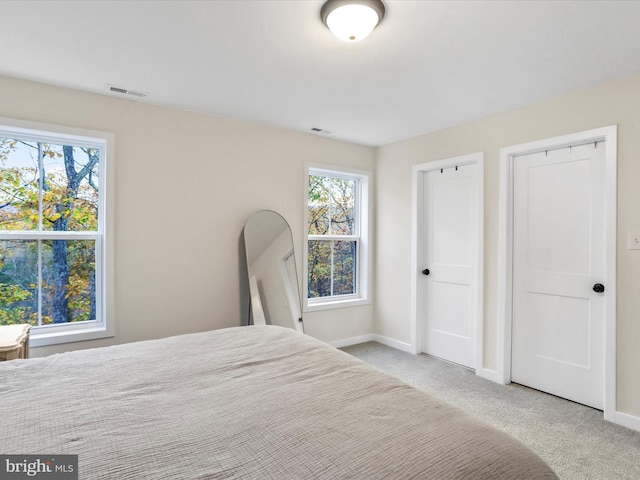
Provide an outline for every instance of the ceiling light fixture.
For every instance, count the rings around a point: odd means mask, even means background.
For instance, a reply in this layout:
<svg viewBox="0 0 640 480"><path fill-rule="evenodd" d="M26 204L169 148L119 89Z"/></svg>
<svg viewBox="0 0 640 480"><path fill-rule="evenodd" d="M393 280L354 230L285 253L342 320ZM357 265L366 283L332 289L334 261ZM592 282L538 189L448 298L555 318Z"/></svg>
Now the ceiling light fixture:
<svg viewBox="0 0 640 480"><path fill-rule="evenodd" d="M373 30L382 20L385 14L385 7L381 0L327 0L322 7L320 14L323 22L335 36L344 41L358 41L369 35Z"/></svg>

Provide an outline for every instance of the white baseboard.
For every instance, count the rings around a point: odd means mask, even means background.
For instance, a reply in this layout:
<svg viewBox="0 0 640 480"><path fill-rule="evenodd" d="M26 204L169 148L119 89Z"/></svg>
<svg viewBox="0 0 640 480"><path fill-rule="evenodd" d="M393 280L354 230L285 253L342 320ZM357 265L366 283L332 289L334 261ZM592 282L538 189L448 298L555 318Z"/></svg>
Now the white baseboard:
<svg viewBox="0 0 640 480"><path fill-rule="evenodd" d="M411 348L410 344L377 334L368 334L364 335L358 336L332 341L326 343L337 348L341 348L353 345L374 341L393 348L411 353Z"/></svg>
<svg viewBox="0 0 640 480"><path fill-rule="evenodd" d="M373 334L373 340L384 345L403 351L410 353L412 353L411 344L403 342L387 337L381 335Z"/></svg>
<svg viewBox="0 0 640 480"><path fill-rule="evenodd" d="M501 381L500 376L497 371L484 368L479 368L481 369L476 369L476 375L498 384L503 384L505 383Z"/></svg>
<svg viewBox="0 0 640 480"><path fill-rule="evenodd" d="M615 412L615 423L630 429L640 432L640 418L627 414L620 412Z"/></svg>
<svg viewBox="0 0 640 480"><path fill-rule="evenodd" d="M373 334L364 335L342 339L328 342L327 343L332 346L336 348L341 348L353 345L355 345L372 341L376 341Z"/></svg>

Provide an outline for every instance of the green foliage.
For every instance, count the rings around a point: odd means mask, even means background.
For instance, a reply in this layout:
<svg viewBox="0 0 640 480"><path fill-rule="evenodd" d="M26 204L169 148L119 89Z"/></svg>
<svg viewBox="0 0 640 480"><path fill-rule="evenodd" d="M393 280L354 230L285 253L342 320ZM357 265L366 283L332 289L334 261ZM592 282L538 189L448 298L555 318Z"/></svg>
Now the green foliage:
<svg viewBox="0 0 640 480"><path fill-rule="evenodd" d="M37 312L34 319L33 313L26 306L22 306L25 300L27 300L32 296L31 292L25 290L19 286L15 285L0 283L0 325L18 324L27 322L33 325L37 325Z"/></svg>

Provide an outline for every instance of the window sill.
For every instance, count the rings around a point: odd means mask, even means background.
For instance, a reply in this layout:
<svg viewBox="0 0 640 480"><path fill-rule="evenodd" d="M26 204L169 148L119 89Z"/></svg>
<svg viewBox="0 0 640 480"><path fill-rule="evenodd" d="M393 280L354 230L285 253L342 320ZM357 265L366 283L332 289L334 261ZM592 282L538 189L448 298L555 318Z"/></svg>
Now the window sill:
<svg viewBox="0 0 640 480"><path fill-rule="evenodd" d="M354 297L346 299L339 299L341 300L333 299L310 304L307 303L304 307L304 312L310 312L350 307L364 305L372 303L368 298Z"/></svg>
<svg viewBox="0 0 640 480"><path fill-rule="evenodd" d="M38 347L68 343L112 337L114 336L112 331L106 328L104 324L95 322L83 322L83 324L62 326L56 325L40 327L32 327L29 343L31 347Z"/></svg>

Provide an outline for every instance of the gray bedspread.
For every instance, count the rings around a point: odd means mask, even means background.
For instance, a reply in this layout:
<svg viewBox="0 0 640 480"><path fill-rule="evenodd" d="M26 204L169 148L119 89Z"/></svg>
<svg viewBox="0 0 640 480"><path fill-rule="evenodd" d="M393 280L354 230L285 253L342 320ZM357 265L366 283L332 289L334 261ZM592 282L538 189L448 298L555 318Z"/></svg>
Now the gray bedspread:
<svg viewBox="0 0 640 480"><path fill-rule="evenodd" d="M41 358L0 363L0 454L78 454L80 479L350 479L551 479L557 476L534 453L513 438L416 389L310 337L280 327L258 326L233 328L97 349L78 351Z"/></svg>

